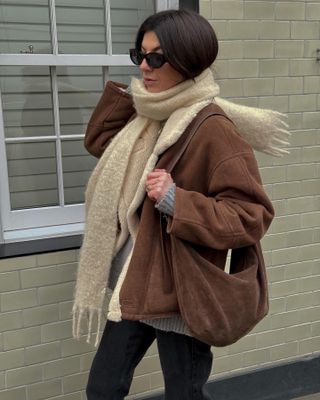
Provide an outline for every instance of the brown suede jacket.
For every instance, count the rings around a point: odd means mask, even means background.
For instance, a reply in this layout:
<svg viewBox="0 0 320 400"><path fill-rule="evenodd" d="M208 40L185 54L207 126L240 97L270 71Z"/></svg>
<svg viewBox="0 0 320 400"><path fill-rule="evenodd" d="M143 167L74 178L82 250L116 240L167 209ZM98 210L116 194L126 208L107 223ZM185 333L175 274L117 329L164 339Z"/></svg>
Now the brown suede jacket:
<svg viewBox="0 0 320 400"><path fill-rule="evenodd" d="M174 235L193 244L194 248L205 258L219 268L224 270L228 249L251 245L261 239L266 232L274 216L274 211L271 203L262 186L257 164L251 147L238 133L233 123L222 115L215 115L204 121L192 139L188 147L172 171L172 176L177 187L175 197L174 215L168 219L165 237L165 246L169 246L168 235ZM123 319L137 320L166 317L180 313L173 282L167 266L163 263L160 235L160 215L153 202L146 196L141 207L139 230L129 268L120 292L120 304ZM121 91L117 86L126 87L117 83L109 82L89 122L85 139L85 145L88 151L96 157L100 157L112 137L131 119L135 117L131 96ZM162 154L156 168L165 168L181 144L180 138L174 145Z"/></svg>

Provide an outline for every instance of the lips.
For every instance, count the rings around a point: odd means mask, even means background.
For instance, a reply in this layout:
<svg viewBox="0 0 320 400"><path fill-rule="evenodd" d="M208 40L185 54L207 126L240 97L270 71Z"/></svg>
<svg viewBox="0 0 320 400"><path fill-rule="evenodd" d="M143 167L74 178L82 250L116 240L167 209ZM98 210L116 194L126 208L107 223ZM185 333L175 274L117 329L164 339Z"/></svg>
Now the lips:
<svg viewBox="0 0 320 400"><path fill-rule="evenodd" d="M144 78L145 85L146 84L151 84L155 82L157 82L153 79L149 78Z"/></svg>

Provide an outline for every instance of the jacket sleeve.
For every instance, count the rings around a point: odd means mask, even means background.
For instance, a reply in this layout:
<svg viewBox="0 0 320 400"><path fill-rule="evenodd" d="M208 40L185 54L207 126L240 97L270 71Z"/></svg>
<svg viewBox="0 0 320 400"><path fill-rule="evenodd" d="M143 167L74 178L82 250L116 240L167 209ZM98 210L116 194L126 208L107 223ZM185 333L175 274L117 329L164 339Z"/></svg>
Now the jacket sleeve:
<svg viewBox="0 0 320 400"><path fill-rule="evenodd" d="M132 97L123 90L128 86L122 84L108 81L102 95L89 121L85 135L84 144L89 153L97 157L101 156L112 138L114 136L124 127L129 120L135 116L135 111L133 107Z"/></svg>
<svg viewBox="0 0 320 400"><path fill-rule="evenodd" d="M260 240L267 230L274 216L274 211L271 203L262 186L257 164L253 153L247 152L241 154L237 154L219 163L210 176L208 195L193 191L189 191L176 187L174 215L169 220L167 229L169 233L196 244L217 249L230 249L250 245Z"/></svg>

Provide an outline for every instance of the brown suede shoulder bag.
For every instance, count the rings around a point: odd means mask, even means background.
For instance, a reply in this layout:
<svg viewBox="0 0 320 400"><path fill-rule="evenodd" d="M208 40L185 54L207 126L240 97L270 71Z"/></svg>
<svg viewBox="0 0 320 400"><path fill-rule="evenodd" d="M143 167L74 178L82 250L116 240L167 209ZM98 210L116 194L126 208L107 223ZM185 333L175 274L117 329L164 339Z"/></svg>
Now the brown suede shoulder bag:
<svg viewBox="0 0 320 400"><path fill-rule="evenodd" d="M260 242L250 246L232 249L229 274L202 257L188 242L171 235L169 239L170 246L165 245L163 235L167 234L162 217L161 219L162 251L164 259L164 265L169 268L173 278L178 300L181 316L194 337L210 345L219 346L226 346L234 343L253 329L258 322L268 313L269 307L267 277ZM213 115L222 115L227 118L225 114L217 107L210 105L203 109L189 126L184 134L186 138L179 151L166 170L170 173L187 147L197 129L206 118Z"/></svg>

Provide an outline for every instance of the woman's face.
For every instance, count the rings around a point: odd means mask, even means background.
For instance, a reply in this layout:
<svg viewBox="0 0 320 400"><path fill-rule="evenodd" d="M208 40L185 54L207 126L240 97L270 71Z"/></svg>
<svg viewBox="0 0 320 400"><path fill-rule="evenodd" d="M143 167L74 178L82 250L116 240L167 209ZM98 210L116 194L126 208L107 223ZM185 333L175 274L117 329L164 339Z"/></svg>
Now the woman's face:
<svg viewBox="0 0 320 400"><path fill-rule="evenodd" d="M159 68L151 68L147 62L144 58L140 66L140 69L144 83L146 88L149 92L156 93L164 91L176 85L184 80L183 76L177 71L167 62ZM157 35L153 31L145 32L143 39L141 47L141 51L144 53L156 52L161 54L163 53Z"/></svg>

